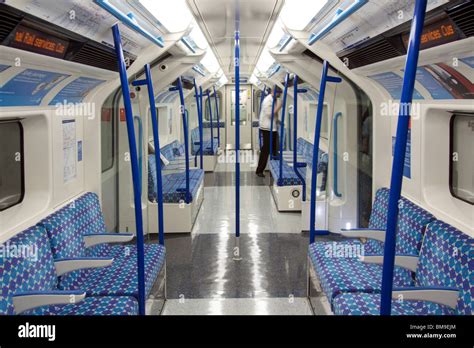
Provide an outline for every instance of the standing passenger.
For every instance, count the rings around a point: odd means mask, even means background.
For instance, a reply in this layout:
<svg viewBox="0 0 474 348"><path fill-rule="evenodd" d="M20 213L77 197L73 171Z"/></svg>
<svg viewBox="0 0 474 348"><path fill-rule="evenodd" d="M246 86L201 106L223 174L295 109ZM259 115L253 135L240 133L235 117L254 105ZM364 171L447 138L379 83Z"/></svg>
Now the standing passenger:
<svg viewBox="0 0 474 348"><path fill-rule="evenodd" d="M273 128L271 133L271 119L272 115L273 93L277 98L281 92L281 89L275 86L271 91L271 93L265 97L262 103L261 110L259 117L259 127L262 135L263 141L262 147L260 152L258 166L255 174L260 177L265 177L264 172L270 152L270 132L272 137L272 155L276 157L279 145L278 142L278 132L277 128L280 123L278 113L282 106L281 102L277 99L274 110Z"/></svg>

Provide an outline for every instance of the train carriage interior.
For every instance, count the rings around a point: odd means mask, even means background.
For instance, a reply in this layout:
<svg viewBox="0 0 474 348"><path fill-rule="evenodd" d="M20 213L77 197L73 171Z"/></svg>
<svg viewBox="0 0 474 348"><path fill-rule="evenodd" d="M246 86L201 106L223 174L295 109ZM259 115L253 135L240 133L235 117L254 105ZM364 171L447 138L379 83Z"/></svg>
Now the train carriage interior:
<svg viewBox="0 0 474 348"><path fill-rule="evenodd" d="M0 314L7 316L201 316L206 315L333 316L472 316L474 303L474 3L469 0L90 0L0 0Z"/></svg>

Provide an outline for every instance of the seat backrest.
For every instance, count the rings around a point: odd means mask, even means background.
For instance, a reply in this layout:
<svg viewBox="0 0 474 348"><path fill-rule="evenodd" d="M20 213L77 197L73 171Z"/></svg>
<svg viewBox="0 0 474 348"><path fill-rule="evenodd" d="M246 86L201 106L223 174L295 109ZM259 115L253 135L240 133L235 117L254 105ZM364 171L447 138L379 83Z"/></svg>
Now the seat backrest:
<svg viewBox="0 0 474 348"><path fill-rule="evenodd" d="M173 143L172 141L173 151L173 155L176 157L184 156L185 154L185 146L177 140L176 139Z"/></svg>
<svg viewBox="0 0 474 348"><path fill-rule="evenodd" d="M400 201L399 214L397 233L397 245L396 250L397 254L405 254L418 255L420 251L422 242L426 227L429 223L435 220L434 216L422 208L402 197Z"/></svg>
<svg viewBox="0 0 474 348"><path fill-rule="evenodd" d="M200 141L199 130L199 128L197 127L191 130L191 144L192 152L195 153L198 151L200 146L195 144L195 143Z"/></svg>
<svg viewBox="0 0 474 348"><path fill-rule="evenodd" d="M92 192L88 192L75 200L70 206L77 210L79 215L84 218L78 219L76 226L79 228L83 235L85 234L106 233L107 229L105 223L98 196ZM87 256L105 257L110 254L110 245L106 244L99 244L86 249Z"/></svg>
<svg viewBox="0 0 474 348"><path fill-rule="evenodd" d="M170 143L160 148L160 154L164 156L168 161L172 161L174 158L173 143Z"/></svg>
<svg viewBox="0 0 474 348"><path fill-rule="evenodd" d="M86 257L85 245L83 236L87 231L86 222L88 218L83 210L76 207L75 202L73 202L55 212L39 222L39 225L42 226L46 229L50 242L54 259L66 258Z"/></svg>
<svg viewBox="0 0 474 348"><path fill-rule="evenodd" d="M474 282L474 263L473 259L474 251L474 239L455 228L439 220L435 220L427 226L421 249L420 257L416 273L416 284L419 286L428 286L451 287L459 289L460 293L457 306L455 310L457 314L470 315L474 314L473 308Z"/></svg>
<svg viewBox="0 0 474 348"><path fill-rule="evenodd" d="M34 226L18 234L5 243L0 248L0 279L1 283L0 314L7 315L15 314L13 305L12 296L21 292L36 291L47 291L57 289L57 277L50 245L46 232L42 226Z"/></svg>

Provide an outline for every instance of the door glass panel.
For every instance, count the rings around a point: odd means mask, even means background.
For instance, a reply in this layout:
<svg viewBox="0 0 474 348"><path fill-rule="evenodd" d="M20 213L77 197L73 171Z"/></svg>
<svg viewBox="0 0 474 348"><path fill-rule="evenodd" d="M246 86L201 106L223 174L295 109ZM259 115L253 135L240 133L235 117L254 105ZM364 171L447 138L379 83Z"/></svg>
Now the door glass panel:
<svg viewBox="0 0 474 348"><path fill-rule="evenodd" d="M248 120L248 115L249 115L248 111L250 112L251 110L247 110L247 99L248 101L247 89L240 89L240 125L246 125ZM232 90L231 97L231 124L235 126L235 90Z"/></svg>

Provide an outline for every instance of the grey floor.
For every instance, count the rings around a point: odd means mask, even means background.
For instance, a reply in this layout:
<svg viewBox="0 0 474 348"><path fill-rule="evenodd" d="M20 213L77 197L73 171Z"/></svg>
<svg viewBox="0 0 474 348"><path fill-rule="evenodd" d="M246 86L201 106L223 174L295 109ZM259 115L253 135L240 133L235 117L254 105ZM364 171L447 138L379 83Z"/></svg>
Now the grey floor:
<svg viewBox="0 0 474 348"><path fill-rule="evenodd" d="M191 234L166 234L167 260L167 299L162 314L169 315L200 315L204 314L239 315L311 315L311 309L306 297L307 277L307 258L308 234L300 231L300 213L278 213L269 189L269 172L263 180L254 174L255 166L246 164L241 164L241 202L240 217L241 227L240 250L242 260L238 261L233 260L235 241L235 173L233 164L218 164L215 173L206 173L204 201Z"/></svg>

